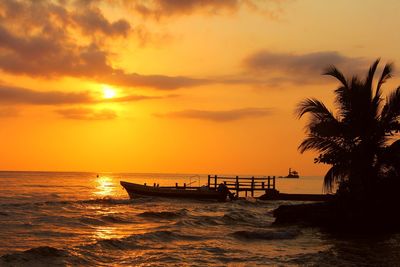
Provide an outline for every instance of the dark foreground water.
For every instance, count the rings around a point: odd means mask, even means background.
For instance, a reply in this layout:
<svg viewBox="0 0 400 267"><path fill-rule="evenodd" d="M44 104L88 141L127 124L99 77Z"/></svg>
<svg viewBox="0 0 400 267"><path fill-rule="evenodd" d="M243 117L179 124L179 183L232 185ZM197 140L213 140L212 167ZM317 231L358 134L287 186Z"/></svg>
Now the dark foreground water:
<svg viewBox="0 0 400 267"><path fill-rule="evenodd" d="M156 181L161 184L187 183L202 184L206 182L205 176L160 174L107 174L77 173L15 172L0 172L0 266L186 266L255 266L260 265L299 266L400 266L400 235L360 237L344 237L332 236L317 229L272 226L273 219L271 211L284 202L274 202L247 200L221 203L217 202L189 201L148 198L130 200L119 185L121 179L139 183ZM277 186L282 192L305 193L321 193L321 177L306 177L298 180L278 179Z"/></svg>

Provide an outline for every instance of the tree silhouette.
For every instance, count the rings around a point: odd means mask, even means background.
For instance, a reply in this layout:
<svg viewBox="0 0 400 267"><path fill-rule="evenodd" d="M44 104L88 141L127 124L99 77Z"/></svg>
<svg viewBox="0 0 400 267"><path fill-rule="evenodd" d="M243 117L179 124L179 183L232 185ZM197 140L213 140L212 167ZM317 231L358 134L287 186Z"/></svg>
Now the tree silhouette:
<svg viewBox="0 0 400 267"><path fill-rule="evenodd" d="M400 129L400 86L388 95L385 102L382 96L382 85L392 77L393 69L392 64L386 64L378 81L374 84L374 78L379 62L379 58L371 66L365 79L362 80L356 76L346 79L342 72L334 66L329 67L324 74L334 77L340 82L340 86L334 91L336 112L334 113L327 108L324 103L314 98L308 98L299 103L295 112L299 118L306 114L310 114L310 120L306 127L307 131L307 136L298 147L301 153L311 149L317 151L321 154L315 159L315 163L323 163L332 165L324 177L324 189L330 193L335 185L339 185L339 190L359 196L367 196L372 193L374 189L394 179L400 180L400 141L397 134Z"/></svg>

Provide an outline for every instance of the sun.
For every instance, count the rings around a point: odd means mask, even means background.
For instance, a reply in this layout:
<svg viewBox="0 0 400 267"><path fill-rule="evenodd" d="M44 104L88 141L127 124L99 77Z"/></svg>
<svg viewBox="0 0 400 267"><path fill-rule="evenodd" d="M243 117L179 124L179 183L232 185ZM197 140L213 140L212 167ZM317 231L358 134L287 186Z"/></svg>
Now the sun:
<svg viewBox="0 0 400 267"><path fill-rule="evenodd" d="M114 98L116 95L117 94L115 89L110 86L106 85L104 85L102 86L103 98L108 99Z"/></svg>

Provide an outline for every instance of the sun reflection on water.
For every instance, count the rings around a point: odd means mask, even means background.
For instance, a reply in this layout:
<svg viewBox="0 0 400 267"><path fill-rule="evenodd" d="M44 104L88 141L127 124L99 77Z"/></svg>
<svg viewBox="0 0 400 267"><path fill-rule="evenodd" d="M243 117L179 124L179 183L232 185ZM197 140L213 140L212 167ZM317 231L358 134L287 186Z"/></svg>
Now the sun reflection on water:
<svg viewBox="0 0 400 267"><path fill-rule="evenodd" d="M96 239L109 239L116 238L120 237L120 234L117 232L115 227L111 226L102 226L95 229L94 236Z"/></svg>
<svg viewBox="0 0 400 267"><path fill-rule="evenodd" d="M94 192L95 195L102 196L102 197L109 196L113 196L114 194L115 185L112 178L104 176L103 176L96 178L96 184L97 182L96 189L97 191Z"/></svg>

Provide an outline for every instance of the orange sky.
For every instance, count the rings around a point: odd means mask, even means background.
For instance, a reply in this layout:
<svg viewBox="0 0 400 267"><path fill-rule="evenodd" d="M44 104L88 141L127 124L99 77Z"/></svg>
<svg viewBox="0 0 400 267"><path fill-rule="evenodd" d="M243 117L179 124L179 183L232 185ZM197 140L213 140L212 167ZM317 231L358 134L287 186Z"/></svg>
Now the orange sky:
<svg viewBox="0 0 400 267"><path fill-rule="evenodd" d="M303 175L322 175L327 166L313 164L314 153L299 154L297 147L303 137L306 120L298 121L293 114L296 104L305 97L318 97L333 109L332 92L336 85L331 79L320 75L325 67L333 63L348 74L365 73L369 64L379 57L385 62L400 63L398 21L400 2L393 0L382 2L375 0L337 1L331 2L307 0L238 0L204 1L143 0L123 1L79 0L45 1L0 1L0 135L1 145L0 170L34 170L215 173L284 175L289 167L295 168ZM397 77L386 85L386 93L400 83Z"/></svg>

